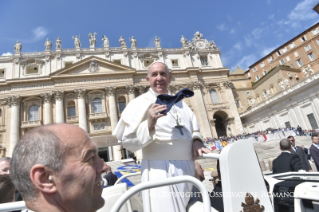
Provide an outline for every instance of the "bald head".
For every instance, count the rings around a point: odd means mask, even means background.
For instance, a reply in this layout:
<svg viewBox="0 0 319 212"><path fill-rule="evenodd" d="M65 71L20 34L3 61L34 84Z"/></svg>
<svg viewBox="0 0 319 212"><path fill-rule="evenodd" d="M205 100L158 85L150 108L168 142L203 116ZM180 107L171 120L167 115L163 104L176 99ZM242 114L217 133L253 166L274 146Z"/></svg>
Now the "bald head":
<svg viewBox="0 0 319 212"><path fill-rule="evenodd" d="M291 142L290 141L286 139L282 139L280 142L280 148L282 151L286 150L290 151L291 149Z"/></svg>

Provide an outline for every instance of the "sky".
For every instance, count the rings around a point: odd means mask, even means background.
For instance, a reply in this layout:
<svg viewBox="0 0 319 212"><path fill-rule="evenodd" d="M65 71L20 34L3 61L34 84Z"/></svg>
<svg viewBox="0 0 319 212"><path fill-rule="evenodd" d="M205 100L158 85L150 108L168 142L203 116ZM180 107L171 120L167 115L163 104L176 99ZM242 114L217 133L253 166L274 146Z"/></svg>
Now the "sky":
<svg viewBox="0 0 319 212"><path fill-rule="evenodd" d="M180 38L183 34L187 40L191 40L197 30L203 34L205 39L214 41L221 52L222 63L232 71L238 66L245 69L278 47L291 39L319 21L319 15L311 9L319 2L315 0L199 0L195 1L185 0L163 0L159 1L149 0L92 0L88 1L70 0L0 0L0 55L8 55L13 53L13 47L18 39L23 44L22 52L37 52L44 51L44 45L46 38L51 39L55 50L55 41L60 35L63 49L74 48L72 36L80 35L83 48L89 48L89 41L88 34L95 31L98 42L96 47L102 47L102 35L109 37L110 47L119 47L119 39L122 35L129 47L129 37L134 36L138 47L155 47L154 41L155 35L160 38L162 48L181 48Z"/></svg>

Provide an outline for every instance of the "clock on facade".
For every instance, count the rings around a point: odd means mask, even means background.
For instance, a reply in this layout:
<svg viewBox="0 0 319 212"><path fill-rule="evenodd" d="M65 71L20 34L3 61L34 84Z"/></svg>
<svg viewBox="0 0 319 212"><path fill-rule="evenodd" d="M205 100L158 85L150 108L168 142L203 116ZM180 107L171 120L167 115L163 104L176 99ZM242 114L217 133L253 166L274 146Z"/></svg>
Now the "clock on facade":
<svg viewBox="0 0 319 212"><path fill-rule="evenodd" d="M197 41L199 42L196 42L196 47L199 49L204 49L206 45L205 42L201 41Z"/></svg>

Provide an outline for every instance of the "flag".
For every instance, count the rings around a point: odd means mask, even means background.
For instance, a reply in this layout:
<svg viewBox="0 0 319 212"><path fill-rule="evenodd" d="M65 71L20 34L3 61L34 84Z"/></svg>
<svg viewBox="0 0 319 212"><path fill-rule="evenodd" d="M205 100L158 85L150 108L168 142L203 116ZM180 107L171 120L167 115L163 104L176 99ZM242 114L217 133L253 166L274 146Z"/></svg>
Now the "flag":
<svg viewBox="0 0 319 212"><path fill-rule="evenodd" d="M219 140L217 143L216 141L216 148L219 150L223 149L223 147L220 142Z"/></svg>
<svg viewBox="0 0 319 212"><path fill-rule="evenodd" d="M227 141L224 141L221 143L224 148L227 144Z"/></svg>

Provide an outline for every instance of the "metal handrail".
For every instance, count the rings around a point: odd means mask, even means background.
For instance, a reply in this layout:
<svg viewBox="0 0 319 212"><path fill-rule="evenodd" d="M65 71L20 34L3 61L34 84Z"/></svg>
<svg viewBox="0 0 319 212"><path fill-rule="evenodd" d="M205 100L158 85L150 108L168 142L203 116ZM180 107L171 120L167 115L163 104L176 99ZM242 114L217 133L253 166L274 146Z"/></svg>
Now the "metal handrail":
<svg viewBox="0 0 319 212"><path fill-rule="evenodd" d="M125 178L132 176L139 175L141 175L141 172L136 172L138 173L133 173L125 175L124 175L117 180L114 185L115 185L119 183Z"/></svg>
<svg viewBox="0 0 319 212"><path fill-rule="evenodd" d="M122 195L115 203L111 210L111 212L116 212L120 210L124 203L137 193L143 190L153 188L170 185L186 182L192 183L198 188L202 195L204 212L209 212L211 211L211 207L210 200L207 190L203 184L197 179L193 177L189 176L177 176L179 177L166 178L168 179L150 181L139 184L133 187Z"/></svg>
<svg viewBox="0 0 319 212"><path fill-rule="evenodd" d="M0 212L5 212L17 210L22 210L27 209L26 205L24 201L20 201L16 202L13 202L0 204Z"/></svg>

